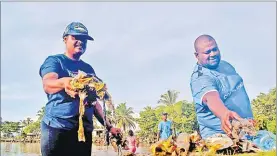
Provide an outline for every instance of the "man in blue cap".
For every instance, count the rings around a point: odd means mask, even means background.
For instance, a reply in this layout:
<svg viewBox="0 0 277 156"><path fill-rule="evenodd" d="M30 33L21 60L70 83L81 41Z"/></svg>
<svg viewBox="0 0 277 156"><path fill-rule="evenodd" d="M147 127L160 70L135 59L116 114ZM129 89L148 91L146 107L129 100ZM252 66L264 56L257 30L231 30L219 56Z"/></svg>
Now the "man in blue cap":
<svg viewBox="0 0 277 156"><path fill-rule="evenodd" d="M158 142L160 140L165 140L169 138L172 134L172 122L169 120L167 120L168 113L164 112L162 114L162 121L159 123L158 128L157 138Z"/></svg>
<svg viewBox="0 0 277 156"><path fill-rule="evenodd" d="M85 53L87 46L87 40L95 40L90 36L89 36L87 28L80 22L71 22L66 28L62 36L66 48L64 53L50 56L47 58L41 66L39 73L42 78L43 88L47 95L48 101L45 107L45 112L41 124L41 150L42 156L91 156L93 121L92 119L93 115L104 125L104 118L101 106L97 101L95 105L87 105L83 119L86 142L79 142L77 133L78 129L79 102L79 98L76 92L71 87L70 82L74 76L78 73L78 69L90 75L95 75L95 71L91 66L80 59L81 55ZM113 128L109 121L106 121L108 131L115 135L121 131L117 128Z"/></svg>
<svg viewBox="0 0 277 156"><path fill-rule="evenodd" d="M230 136L231 134L231 127L230 120L234 119L239 120L242 118L246 118L253 122L253 115L251 107L249 98L244 87L243 80L232 65L225 61L221 59L220 51L218 46L214 38L209 35L201 35L196 39L194 44L195 50L195 55L198 61L195 67L191 76L191 83L190 81L191 90L195 106L197 118L200 130L201 137L204 139L217 133L225 133Z"/></svg>

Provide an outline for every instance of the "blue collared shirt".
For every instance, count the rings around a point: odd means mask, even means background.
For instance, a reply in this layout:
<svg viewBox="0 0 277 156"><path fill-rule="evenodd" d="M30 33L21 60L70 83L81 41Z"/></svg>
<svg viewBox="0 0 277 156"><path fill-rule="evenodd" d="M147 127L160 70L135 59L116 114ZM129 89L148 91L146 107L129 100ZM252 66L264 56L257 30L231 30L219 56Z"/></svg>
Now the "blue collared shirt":
<svg viewBox="0 0 277 156"><path fill-rule="evenodd" d="M243 82L243 80L232 65L225 61L221 60L220 64L219 64L218 68L214 69L209 69L204 67L197 64L195 68L191 77L190 85L193 98L194 102L201 135L204 139L216 133L225 133L221 128L221 123L220 119L213 114L206 104L202 103L202 99L205 94L212 91L218 91L220 97L224 104L228 109L237 113L240 117L245 118L253 118L252 110L250 105L250 101L245 89Z"/></svg>
<svg viewBox="0 0 277 156"><path fill-rule="evenodd" d="M52 94L47 94L48 101L45 107L45 113L42 120L48 125L55 128L67 129L68 130L74 127L78 126L79 104L79 97L73 98L68 95L64 89L56 93ZM53 72L58 73L58 78L67 77L73 77L78 74L78 70L84 71L86 73L93 75L95 75L94 69L90 65L86 63L81 60L79 61L75 61L70 59L66 56L62 54L50 56L44 61L45 62L41 65L39 74L42 77L48 73ZM93 129L92 119L93 115L93 107L86 107L85 114L84 113L83 123L86 131L92 131Z"/></svg>

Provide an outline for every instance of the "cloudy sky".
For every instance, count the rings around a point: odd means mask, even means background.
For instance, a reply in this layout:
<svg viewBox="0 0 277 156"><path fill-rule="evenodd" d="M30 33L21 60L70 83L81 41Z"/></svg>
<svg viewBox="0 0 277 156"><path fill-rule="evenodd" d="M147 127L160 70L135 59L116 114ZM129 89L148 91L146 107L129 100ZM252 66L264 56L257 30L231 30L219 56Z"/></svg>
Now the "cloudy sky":
<svg viewBox="0 0 277 156"><path fill-rule="evenodd" d="M276 85L276 2L270 2L234 2L230 3L208 2L125 2L32 2L1 2L1 115L4 120L18 121L27 117L35 117L36 113L47 101L39 74L39 68L47 56L64 52L64 44L62 40L62 35L65 28L71 21L81 21L88 29L90 35L96 40L88 43L88 48L82 59L92 65L98 76L106 82L116 104L124 102L138 112L148 105L156 106L160 96L170 88L180 92L178 100L192 100L189 84L190 76L196 61L193 54L193 42L200 34L210 34L216 39L222 54L222 58L232 64L243 78L251 100L262 92L267 92Z"/></svg>

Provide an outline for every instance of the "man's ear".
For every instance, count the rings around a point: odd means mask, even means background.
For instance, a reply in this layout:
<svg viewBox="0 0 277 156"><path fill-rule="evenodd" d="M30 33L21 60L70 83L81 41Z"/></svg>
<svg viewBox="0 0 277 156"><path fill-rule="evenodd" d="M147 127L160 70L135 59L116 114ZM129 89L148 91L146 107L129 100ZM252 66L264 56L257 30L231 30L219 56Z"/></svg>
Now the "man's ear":
<svg viewBox="0 0 277 156"><path fill-rule="evenodd" d="M194 52L195 57L197 58L198 57L198 53L196 52Z"/></svg>
<svg viewBox="0 0 277 156"><path fill-rule="evenodd" d="M63 41L65 44L67 40L67 36L66 35L63 39Z"/></svg>

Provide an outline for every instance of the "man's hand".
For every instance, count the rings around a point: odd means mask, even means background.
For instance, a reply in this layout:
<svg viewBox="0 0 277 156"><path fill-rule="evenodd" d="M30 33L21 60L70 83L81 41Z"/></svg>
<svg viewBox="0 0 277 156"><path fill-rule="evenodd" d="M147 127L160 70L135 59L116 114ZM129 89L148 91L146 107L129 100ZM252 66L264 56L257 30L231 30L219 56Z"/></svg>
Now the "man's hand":
<svg viewBox="0 0 277 156"><path fill-rule="evenodd" d="M257 123L258 122L253 119L248 119L249 122L255 127L256 127Z"/></svg>
<svg viewBox="0 0 277 156"><path fill-rule="evenodd" d="M69 77L63 77L65 78L61 78L63 83L64 88L66 93L73 98L75 98L75 97L78 93L74 91L72 87L71 86L70 82L71 82L73 78Z"/></svg>
<svg viewBox="0 0 277 156"><path fill-rule="evenodd" d="M116 135L120 133L121 133L121 129L112 127L110 130L110 133L112 133L112 135Z"/></svg>
<svg viewBox="0 0 277 156"><path fill-rule="evenodd" d="M220 118L221 122L221 129L229 136L231 136L231 132L232 134L231 130L232 126L230 122L230 120L231 120L235 119L239 121L240 120L242 119L237 113L229 110L228 109L225 113L224 112Z"/></svg>

